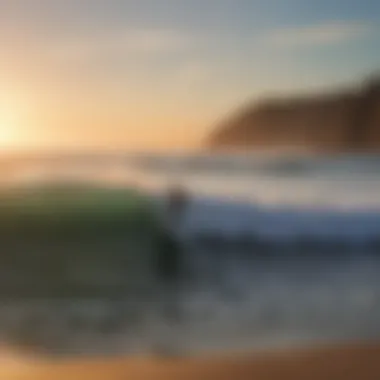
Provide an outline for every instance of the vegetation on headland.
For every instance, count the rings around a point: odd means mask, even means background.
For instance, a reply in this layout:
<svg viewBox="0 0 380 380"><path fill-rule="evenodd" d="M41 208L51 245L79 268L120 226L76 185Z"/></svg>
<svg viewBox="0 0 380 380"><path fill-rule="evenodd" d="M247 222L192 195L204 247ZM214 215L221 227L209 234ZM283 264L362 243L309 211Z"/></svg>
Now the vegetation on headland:
<svg viewBox="0 0 380 380"><path fill-rule="evenodd" d="M372 78L356 89L294 97L272 98L257 104L248 104L227 120L221 123L207 139L207 146L216 149L290 149L294 151L333 152L380 152L380 78Z"/></svg>

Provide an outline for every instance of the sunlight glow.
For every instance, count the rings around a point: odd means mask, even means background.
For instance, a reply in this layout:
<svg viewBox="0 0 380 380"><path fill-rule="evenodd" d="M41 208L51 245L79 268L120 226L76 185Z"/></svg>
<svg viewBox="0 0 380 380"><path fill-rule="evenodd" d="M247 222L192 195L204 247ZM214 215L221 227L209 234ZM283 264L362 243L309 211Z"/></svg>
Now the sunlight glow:
<svg viewBox="0 0 380 380"><path fill-rule="evenodd" d="M6 123L1 120L0 121L0 148L9 147L10 147L16 143L17 143L17 136L13 128Z"/></svg>
<svg viewBox="0 0 380 380"><path fill-rule="evenodd" d="M22 135L21 130L23 123L23 115L22 111L19 107L9 103L0 101L0 149L12 148L18 145L22 139Z"/></svg>

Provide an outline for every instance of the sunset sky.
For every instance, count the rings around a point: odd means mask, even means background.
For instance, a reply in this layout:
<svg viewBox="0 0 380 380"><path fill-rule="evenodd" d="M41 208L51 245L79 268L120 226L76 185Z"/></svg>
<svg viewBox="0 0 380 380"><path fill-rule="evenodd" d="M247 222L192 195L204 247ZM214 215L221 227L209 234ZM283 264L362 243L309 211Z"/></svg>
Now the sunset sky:
<svg viewBox="0 0 380 380"><path fill-rule="evenodd" d="M124 0L0 0L0 148L141 148L194 147L218 120L246 101L273 94L292 93L307 90L317 91L326 87L352 82L380 68L380 1L369 0Z"/></svg>

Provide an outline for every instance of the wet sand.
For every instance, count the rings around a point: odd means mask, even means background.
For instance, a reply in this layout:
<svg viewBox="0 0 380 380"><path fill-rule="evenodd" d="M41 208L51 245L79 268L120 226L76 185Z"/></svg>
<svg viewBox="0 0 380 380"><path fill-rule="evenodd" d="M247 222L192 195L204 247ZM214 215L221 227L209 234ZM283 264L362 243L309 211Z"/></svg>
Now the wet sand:
<svg viewBox="0 0 380 380"><path fill-rule="evenodd" d="M380 344L357 344L349 346L334 346L321 348L254 354L184 358L139 357L133 358L93 359L69 360L46 363L36 362L22 365L18 367L16 363L12 364L8 371L6 366L0 366L0 380L121 380L125 379L148 380L158 379L173 380L225 380L229 379L238 380L252 379L260 380L380 380Z"/></svg>

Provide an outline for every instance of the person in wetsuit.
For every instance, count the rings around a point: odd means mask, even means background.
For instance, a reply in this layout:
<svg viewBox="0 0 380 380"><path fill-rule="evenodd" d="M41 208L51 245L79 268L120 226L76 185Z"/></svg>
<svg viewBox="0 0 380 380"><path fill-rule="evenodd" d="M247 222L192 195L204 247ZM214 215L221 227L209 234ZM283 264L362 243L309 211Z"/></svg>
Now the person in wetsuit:
<svg viewBox="0 0 380 380"><path fill-rule="evenodd" d="M154 266L159 283L159 287L163 298L163 311L165 318L172 322L174 322L178 320L180 316L179 303L179 290L183 271L182 264L182 248L178 240L168 228L163 228L159 233L158 239L156 260Z"/></svg>
<svg viewBox="0 0 380 380"><path fill-rule="evenodd" d="M169 224L172 228L177 229L182 223L188 204L189 198L187 193L183 187L177 185L172 187L168 191L166 208L166 212Z"/></svg>
<svg viewBox="0 0 380 380"><path fill-rule="evenodd" d="M159 232L158 237L157 252L155 266L156 275L157 275L164 300L164 310L165 318L173 322L178 320L180 317L179 296L179 292L184 275L183 251L184 249L180 239L180 230L187 204L187 194L181 187L176 186L169 189L167 199L166 209L164 210L165 216L162 227Z"/></svg>

